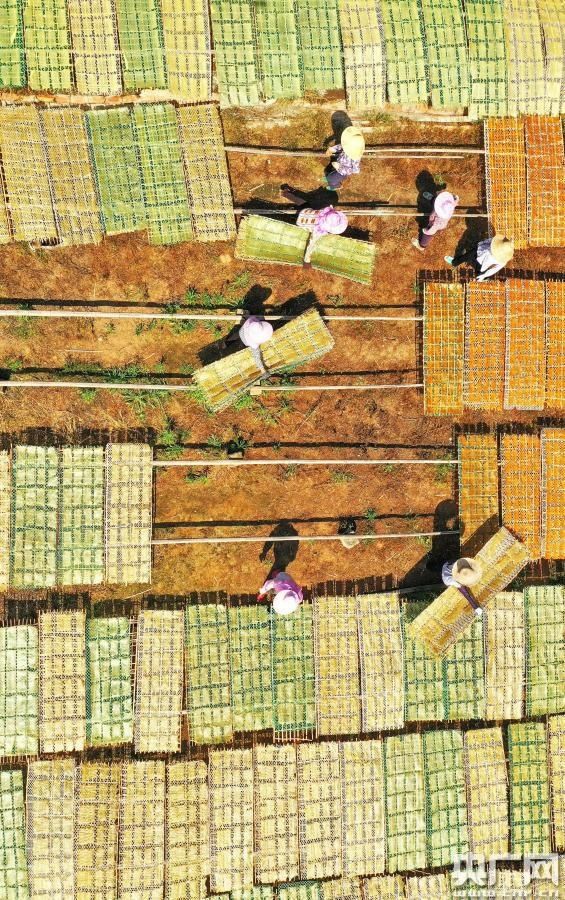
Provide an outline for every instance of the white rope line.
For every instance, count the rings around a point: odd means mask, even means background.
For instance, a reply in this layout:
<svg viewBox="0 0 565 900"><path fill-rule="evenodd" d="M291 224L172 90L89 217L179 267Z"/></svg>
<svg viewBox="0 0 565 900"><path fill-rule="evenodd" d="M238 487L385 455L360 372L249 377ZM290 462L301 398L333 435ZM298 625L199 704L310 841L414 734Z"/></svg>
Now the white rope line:
<svg viewBox="0 0 565 900"><path fill-rule="evenodd" d="M387 206L360 208L350 208L341 204L342 211L349 217L411 217L423 215L416 207L399 207ZM271 208L234 207L234 215L238 216L251 214L268 216L281 215L296 215L301 207L284 206ZM460 211L453 214L452 218L483 218L488 215L486 210L476 213L468 211L477 207L465 208L459 207Z"/></svg>
<svg viewBox="0 0 565 900"><path fill-rule="evenodd" d="M358 459L288 458L275 460L269 459L215 459L211 460L197 459L168 461L164 460L153 460L153 467L157 468L182 467L203 467L258 466L286 466L290 465L323 466L340 466L399 465L458 465L458 459L382 459L376 460Z"/></svg>
<svg viewBox="0 0 565 900"><path fill-rule="evenodd" d="M219 543L260 543L271 542L275 543L286 542L316 542L341 541L344 535L299 535L275 536L270 535L256 536L212 537L156 539L151 540L152 546L165 546ZM358 535L360 541L386 539L390 540L455 535L459 535L459 531L435 531L433 532L417 532L390 534L390 533Z"/></svg>
<svg viewBox="0 0 565 900"><path fill-rule="evenodd" d="M243 311L234 313L219 314L207 313L167 313L110 312L98 311L0 309L0 317L9 318L58 318L81 319L128 319L178 321L220 321L239 322ZM342 321L416 322L423 321L423 316L410 317L404 316L363 316L324 314L321 319L337 322ZM268 321L292 321L299 316L281 315L274 314L261 316ZM0 303L8 301L0 299Z"/></svg>
<svg viewBox="0 0 565 900"><path fill-rule="evenodd" d="M176 385L168 383L158 384L120 382L105 382L43 381L30 381L0 380L0 388L48 388L114 390L195 392L199 388L195 385L191 384ZM374 385L302 385L250 386L249 392L253 395L265 392L294 391L360 390L381 390L411 388L423 388L424 384Z"/></svg>
<svg viewBox="0 0 565 900"><path fill-rule="evenodd" d="M445 157L445 153L454 153L468 155L485 155L485 148L452 145L435 147L436 146L402 145L380 145L378 146L366 146L364 156L382 157L383 154L393 154L392 158L419 158L423 156L442 156L442 158L461 158L461 156ZM275 147L261 147L241 145L231 145L225 144L224 148L227 153L235 153L291 157L321 157L326 156L326 150L304 149L293 150ZM415 156L404 156L400 154L418 154Z"/></svg>

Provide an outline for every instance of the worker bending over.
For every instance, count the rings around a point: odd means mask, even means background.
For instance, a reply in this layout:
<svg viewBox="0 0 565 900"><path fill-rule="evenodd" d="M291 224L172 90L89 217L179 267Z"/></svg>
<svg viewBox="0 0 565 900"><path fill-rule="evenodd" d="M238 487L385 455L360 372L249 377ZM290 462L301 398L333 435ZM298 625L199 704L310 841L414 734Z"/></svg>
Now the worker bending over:
<svg viewBox="0 0 565 900"><path fill-rule="evenodd" d="M309 265L315 245L323 236L330 234L341 234L348 228L348 220L345 214L331 206L318 210L305 208L300 211L297 218L296 224L310 233L310 238L304 257L304 264Z"/></svg>
<svg viewBox="0 0 565 900"><path fill-rule="evenodd" d="M468 601L477 616L482 616L482 609L469 589L479 582L482 576L482 567L478 561L472 558L461 558L452 564L448 562L444 563L441 575L443 583L447 586L451 586L457 588Z"/></svg>

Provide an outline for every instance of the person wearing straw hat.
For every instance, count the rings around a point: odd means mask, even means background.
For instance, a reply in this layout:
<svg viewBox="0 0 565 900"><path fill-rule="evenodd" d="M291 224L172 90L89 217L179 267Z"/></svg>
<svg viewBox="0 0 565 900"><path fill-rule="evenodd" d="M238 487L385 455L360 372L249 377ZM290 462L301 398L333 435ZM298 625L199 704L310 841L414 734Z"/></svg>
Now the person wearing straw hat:
<svg viewBox="0 0 565 900"><path fill-rule="evenodd" d="M434 200L433 210L428 219L427 227L420 229L419 237L412 239L412 245L421 252L424 252L427 247L436 233L446 228L452 216L459 201L459 197L445 190L438 193Z"/></svg>
<svg viewBox="0 0 565 900"><path fill-rule="evenodd" d="M469 589L475 585L480 581L483 572L481 564L475 559L471 558L461 558L452 564L448 562L444 563L441 574L442 580L445 585L457 588L466 598L477 616L482 615L482 609L474 597Z"/></svg>
<svg viewBox="0 0 565 900"><path fill-rule="evenodd" d="M296 611L303 600L303 594L302 590L286 572L278 572L274 576L267 579L260 590L257 597L257 601L272 601L274 612L280 615L287 615Z"/></svg>
<svg viewBox="0 0 565 900"><path fill-rule="evenodd" d="M333 190L338 190L348 176L360 173L360 161L365 151L365 141L361 129L355 126L348 126L343 130L339 143L328 148L325 155L333 158L325 171L325 180L329 188Z"/></svg>
<svg viewBox="0 0 565 900"><path fill-rule="evenodd" d="M494 237L479 242L477 246L457 254L453 257L445 256L445 262L455 267L464 262L470 262L479 274L476 280L481 282L494 275L510 262L514 254L514 243L512 239L502 235L495 235Z"/></svg>
<svg viewBox="0 0 565 900"><path fill-rule="evenodd" d="M337 210L331 205L320 210L305 208L299 212L296 222L298 226L310 232L310 239L305 252L304 263L309 264L314 247L318 240L322 237L329 234L341 234L348 228L348 220L346 215L342 212Z"/></svg>

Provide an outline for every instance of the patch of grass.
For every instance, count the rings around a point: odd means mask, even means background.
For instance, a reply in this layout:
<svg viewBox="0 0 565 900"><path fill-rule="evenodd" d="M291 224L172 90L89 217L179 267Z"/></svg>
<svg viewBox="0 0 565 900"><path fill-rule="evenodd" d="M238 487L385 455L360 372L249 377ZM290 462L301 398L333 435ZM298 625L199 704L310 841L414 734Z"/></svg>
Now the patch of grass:
<svg viewBox="0 0 565 900"><path fill-rule="evenodd" d="M341 307L345 301L344 297L340 294L333 295L329 295L327 298L327 303L331 305L336 308Z"/></svg>
<svg viewBox="0 0 565 900"><path fill-rule="evenodd" d="M395 468L395 467L394 463L390 462L383 465L382 468L385 474L390 474L394 472Z"/></svg>
<svg viewBox="0 0 565 900"><path fill-rule="evenodd" d="M283 468L281 475L284 480L289 480L295 477L298 471L298 464L289 464Z"/></svg>
<svg viewBox="0 0 565 900"><path fill-rule="evenodd" d="M240 452L244 453L251 446L251 442L240 433L236 432L229 442L229 446L230 452Z"/></svg>
<svg viewBox="0 0 565 900"><path fill-rule="evenodd" d="M193 365L186 363L182 363L179 367L179 372L181 375L192 376L195 370Z"/></svg>
<svg viewBox="0 0 565 900"><path fill-rule="evenodd" d="M338 484L345 484L355 480L356 478L354 473L339 469L330 471L330 479L333 483Z"/></svg>
<svg viewBox="0 0 565 900"><path fill-rule="evenodd" d="M241 411L252 408L254 404L254 399L249 392L245 392L238 397L233 404L233 408L238 411Z"/></svg>
<svg viewBox="0 0 565 900"><path fill-rule="evenodd" d="M446 177L443 173L439 172L433 174L433 178L434 182L438 188L445 188L447 183Z"/></svg>
<svg viewBox="0 0 565 900"><path fill-rule="evenodd" d="M115 332L116 328L116 327L115 323L111 322L107 323L104 329L104 333L107 337L108 336Z"/></svg>
<svg viewBox="0 0 565 900"><path fill-rule="evenodd" d="M244 271L240 273L229 283L228 288L231 291L240 291L244 290L248 288L251 282L251 273L245 269Z"/></svg>
<svg viewBox="0 0 565 900"><path fill-rule="evenodd" d="M1 368L13 373L20 372L23 368L23 361L19 358L7 358L2 364Z"/></svg>
<svg viewBox="0 0 565 900"><path fill-rule="evenodd" d="M364 518L369 522L373 522L377 520L378 515L377 511L373 508L367 508L364 514Z"/></svg>
<svg viewBox="0 0 565 900"><path fill-rule="evenodd" d="M210 321L205 323L205 327L212 335L216 340L222 337L223 329L221 325L217 322Z"/></svg>
<svg viewBox="0 0 565 900"><path fill-rule="evenodd" d="M164 426L162 430L157 436L156 443L161 446L158 449L158 454L160 458L171 460L178 459L183 455L184 449L183 444L191 434L188 431L178 428L172 419L166 417Z"/></svg>
<svg viewBox="0 0 565 900"><path fill-rule="evenodd" d="M279 404L278 414L281 416L287 415L293 412L293 402L290 398L286 397L282 397Z"/></svg>
<svg viewBox="0 0 565 900"><path fill-rule="evenodd" d="M255 407L254 412L258 419L266 425L274 426L278 424L278 419L276 415L268 408L261 403L257 403Z"/></svg>
<svg viewBox="0 0 565 900"><path fill-rule="evenodd" d="M144 420L148 410L157 409L165 407L170 398L170 392L165 389L161 391L152 391L152 392L122 389L119 393L124 400L132 409L141 420Z"/></svg>
<svg viewBox="0 0 565 900"><path fill-rule="evenodd" d="M384 112L378 112L368 116L369 123L372 127L390 125L395 120L392 116Z"/></svg>
<svg viewBox="0 0 565 900"><path fill-rule="evenodd" d="M225 442L218 434L210 434L206 441L205 452L209 455L216 457L221 457L225 455Z"/></svg>
<svg viewBox="0 0 565 900"><path fill-rule="evenodd" d="M94 388L85 388L80 390L79 391L79 395L84 403L91 404L95 399L98 391Z"/></svg>
<svg viewBox="0 0 565 900"><path fill-rule="evenodd" d="M23 340L28 339L34 335L37 331L38 324L39 320L33 318L28 316L23 316L10 321L8 328L9 332L18 338ZM32 307L28 302L23 304L19 304L18 309L23 310L29 309Z"/></svg>
<svg viewBox="0 0 565 900"><path fill-rule="evenodd" d="M210 474L209 470L205 469L206 470L192 470L187 473L184 478L184 481L189 484L194 484L198 483L203 485L208 483L210 479Z"/></svg>
<svg viewBox="0 0 565 900"><path fill-rule="evenodd" d="M197 322L193 320L188 320L184 319L176 322L170 322L168 323L170 330L173 334L178 335L192 332L197 326Z"/></svg>
<svg viewBox="0 0 565 900"><path fill-rule="evenodd" d="M453 466L448 463L440 463L434 467L434 475L436 482L442 484L447 482L452 476Z"/></svg>
<svg viewBox="0 0 565 900"><path fill-rule="evenodd" d="M415 539L417 543L424 547L428 551L432 548L432 539L428 536L422 535L418 535Z"/></svg>

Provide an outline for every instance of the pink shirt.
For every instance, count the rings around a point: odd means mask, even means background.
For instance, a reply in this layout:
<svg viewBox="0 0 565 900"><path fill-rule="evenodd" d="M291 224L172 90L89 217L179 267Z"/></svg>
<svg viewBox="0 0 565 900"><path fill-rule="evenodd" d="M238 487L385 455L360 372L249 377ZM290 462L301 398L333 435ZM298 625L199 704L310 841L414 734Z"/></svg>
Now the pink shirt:
<svg viewBox="0 0 565 900"><path fill-rule="evenodd" d="M272 590L276 592L287 590L293 591L299 598L301 603L303 599L303 594L302 590L288 574L284 572L279 572L274 578L266 580L259 592L259 598Z"/></svg>

